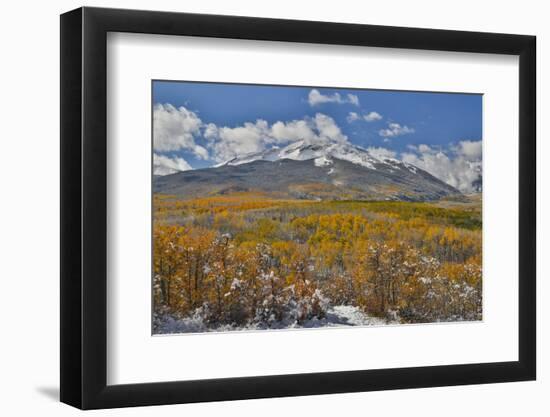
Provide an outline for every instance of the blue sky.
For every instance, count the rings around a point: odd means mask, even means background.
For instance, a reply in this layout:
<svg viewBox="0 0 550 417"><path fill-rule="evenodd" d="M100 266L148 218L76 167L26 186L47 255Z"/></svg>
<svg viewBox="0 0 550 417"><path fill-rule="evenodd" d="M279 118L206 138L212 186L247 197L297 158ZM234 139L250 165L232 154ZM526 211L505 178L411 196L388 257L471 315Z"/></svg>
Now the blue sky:
<svg viewBox="0 0 550 417"><path fill-rule="evenodd" d="M309 126L320 136L324 134L313 121L320 114L340 131L339 138L366 148L384 148L399 156L412 152L421 157L420 149L443 152L451 159L457 156L455 147L463 141L478 142L482 139L482 95L466 94L305 87L154 81L153 88L155 154L159 157L183 160L192 168L201 168L214 165L234 153L256 150L275 145L279 146L296 139L293 132L287 139L280 136L262 139L258 136L271 136L271 127L277 122L285 123L285 132L294 127L297 121Z"/></svg>

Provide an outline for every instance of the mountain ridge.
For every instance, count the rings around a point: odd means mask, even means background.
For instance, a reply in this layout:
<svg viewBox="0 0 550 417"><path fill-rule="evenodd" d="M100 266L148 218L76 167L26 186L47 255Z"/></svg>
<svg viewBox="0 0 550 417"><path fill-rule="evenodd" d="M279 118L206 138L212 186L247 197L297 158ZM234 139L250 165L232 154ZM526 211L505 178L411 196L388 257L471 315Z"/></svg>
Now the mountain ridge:
<svg viewBox="0 0 550 417"><path fill-rule="evenodd" d="M320 164L328 164L332 158L348 161L371 169L375 169L375 164L385 163L398 164L407 167L413 167L413 165L405 163L394 158L386 157L376 157L368 150L359 146L347 143L321 142L314 143L305 140L302 140L292 143L282 148L275 146L269 149L263 151L250 153L235 157L223 163L216 165L216 167L231 165L233 166L251 162L258 160L275 161L283 159L302 160L315 159Z"/></svg>
<svg viewBox="0 0 550 417"><path fill-rule="evenodd" d="M320 200L334 199L339 200L390 200L413 201L435 200L445 197L453 196L458 198L462 195L459 191L418 167L390 158L377 158L365 149L347 144L312 144L305 141L299 141L282 148L273 148L266 151L239 156L215 167L182 172L155 178L153 182L154 192L192 197L199 197L247 191L264 192L292 198Z"/></svg>

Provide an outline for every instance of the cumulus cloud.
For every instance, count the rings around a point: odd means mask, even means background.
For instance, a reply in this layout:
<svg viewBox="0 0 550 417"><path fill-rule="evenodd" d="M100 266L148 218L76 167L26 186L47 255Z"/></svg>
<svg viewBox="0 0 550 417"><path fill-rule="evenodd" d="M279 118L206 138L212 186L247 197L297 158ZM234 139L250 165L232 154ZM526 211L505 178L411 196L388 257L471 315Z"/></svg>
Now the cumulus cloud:
<svg viewBox="0 0 550 417"><path fill-rule="evenodd" d="M273 124L270 131L269 130L268 135L272 136L275 142L280 143L299 140L303 139L308 140L313 140L316 135L309 121L305 120L294 120L287 123L279 121Z"/></svg>
<svg viewBox="0 0 550 417"><path fill-rule="evenodd" d="M371 155L378 159L382 160L387 159L396 159L397 155L397 153L396 152L386 148L380 147L368 147L367 149Z"/></svg>
<svg viewBox="0 0 550 417"><path fill-rule="evenodd" d="M477 141L466 140L460 142L457 146L453 148L454 152L463 156L471 160L480 159L482 154L482 141Z"/></svg>
<svg viewBox="0 0 550 417"><path fill-rule="evenodd" d="M195 137L200 134L200 130L203 124L200 118L193 112L182 106L176 109L172 104L155 104L153 111L153 146L155 151L163 152L183 150L191 151L198 159L208 159L208 151L203 147L196 143Z"/></svg>
<svg viewBox="0 0 550 417"><path fill-rule="evenodd" d="M362 117L368 122L378 121L382 119L383 118L382 115L375 111L372 111Z"/></svg>
<svg viewBox="0 0 550 417"><path fill-rule="evenodd" d="M312 89L309 93L308 98L308 102L311 107L326 103L349 104L359 106L359 99L357 95L349 94L343 97L340 93L336 93L329 95L323 95L320 91L316 89Z"/></svg>
<svg viewBox="0 0 550 417"><path fill-rule="evenodd" d="M343 134L338 126L335 122L334 119L329 116L319 113L317 113L311 124L313 129L316 134L316 139L317 139L323 142L331 142L344 143L348 142L347 136Z"/></svg>
<svg viewBox="0 0 550 417"><path fill-rule="evenodd" d="M462 192L468 193L476 191L480 191L482 171L482 155L481 151L482 145L481 141L476 141L464 140L446 150L439 149L423 144L416 146L409 146L412 152L402 153L401 158L404 162L412 164L426 171Z"/></svg>
<svg viewBox="0 0 550 417"><path fill-rule="evenodd" d="M379 130L379 135L383 137L395 137L407 134L414 133L414 129L404 125L403 126L397 123L388 123L388 128Z"/></svg>
<svg viewBox="0 0 550 417"><path fill-rule="evenodd" d="M349 103L355 105L355 106L359 106L360 105L358 96L353 94L347 94L347 99Z"/></svg>
<svg viewBox="0 0 550 417"><path fill-rule="evenodd" d="M178 157L173 157L171 158L167 156L154 153L153 156L153 171L154 175L167 175L182 171L191 170L192 168L187 161L182 158Z"/></svg>
<svg viewBox="0 0 550 417"><path fill-rule="evenodd" d="M372 122L381 120L384 117L376 111L372 111L366 114L362 115L361 115L356 112L349 112L348 115L346 119L348 123L351 123L356 121L362 119L368 122Z"/></svg>
<svg viewBox="0 0 550 417"><path fill-rule="evenodd" d="M205 129L203 135L208 141L208 147L211 151L213 159L218 162L223 162L240 155L262 151L274 145L284 144L298 140L302 140L312 143L345 143L349 140L331 117L318 112L314 117L285 122L279 121L271 125L266 121L260 119L253 123L249 122L237 127L217 126L212 123L208 124Z"/></svg>
<svg viewBox="0 0 550 417"><path fill-rule="evenodd" d="M414 146L411 146L410 149L415 150L418 149L419 152L423 154L426 153L432 153L433 151L429 146L424 144L420 144L416 149L415 148Z"/></svg>
<svg viewBox="0 0 550 417"><path fill-rule="evenodd" d="M235 127L219 127L212 123L208 124L204 133L204 136L209 142L208 146L212 153L212 157L215 161L220 162L230 159L236 156L254 152L258 152L265 149L267 143L275 143L269 136L269 124L264 120L258 120L254 123L248 122L241 126Z"/></svg>
<svg viewBox="0 0 550 417"><path fill-rule="evenodd" d="M351 123L360 119L360 117L358 113L356 112L349 112L347 117L346 119L348 123Z"/></svg>

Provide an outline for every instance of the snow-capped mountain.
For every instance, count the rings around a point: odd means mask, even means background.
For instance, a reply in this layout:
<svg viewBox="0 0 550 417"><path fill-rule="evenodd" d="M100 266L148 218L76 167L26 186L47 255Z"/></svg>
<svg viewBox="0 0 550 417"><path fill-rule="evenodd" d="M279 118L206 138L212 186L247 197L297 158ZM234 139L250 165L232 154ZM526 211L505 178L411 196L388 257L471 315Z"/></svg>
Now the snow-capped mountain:
<svg viewBox="0 0 550 417"><path fill-rule="evenodd" d="M235 166L260 160L265 161L276 161L284 159L288 159L300 161L310 160L314 160L316 166L327 166L332 164L333 159L337 159L350 162L371 169L377 169L376 166L381 164L396 168L405 168L414 172L417 168L412 165L401 162L396 159L375 157L366 149L346 143L335 143L313 144L304 140L292 143L285 147L281 148L276 147L257 153L251 153L236 157L217 166Z"/></svg>
<svg viewBox="0 0 550 417"><path fill-rule="evenodd" d="M415 201L434 200L449 196L462 196L459 191L416 166L390 158L376 157L367 150L350 144L332 143L313 144L306 141L299 141L282 148L273 148L262 152L244 155L230 160L216 167L176 173L154 179L154 192L181 195L190 197L207 196L237 192L260 192L287 198L347 200L404 200Z"/></svg>

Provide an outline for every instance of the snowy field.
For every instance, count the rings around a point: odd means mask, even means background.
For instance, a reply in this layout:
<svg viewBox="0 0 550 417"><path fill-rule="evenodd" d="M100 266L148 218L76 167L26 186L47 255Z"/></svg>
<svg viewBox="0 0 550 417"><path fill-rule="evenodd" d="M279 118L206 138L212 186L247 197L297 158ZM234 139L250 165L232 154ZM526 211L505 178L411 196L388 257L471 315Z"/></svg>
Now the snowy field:
<svg viewBox="0 0 550 417"><path fill-rule="evenodd" d="M154 334L194 333L213 332L265 330L288 329L335 327L358 326L380 326L400 323L395 319L385 319L369 316L354 306L341 305L329 308L324 318L320 319L316 317L305 321L299 324L295 321L278 322L272 323L269 327L264 323L252 323L248 325L236 327L236 326L225 325L218 327L210 327L205 324L202 318L198 314L193 317L177 319L169 315L154 316Z"/></svg>

